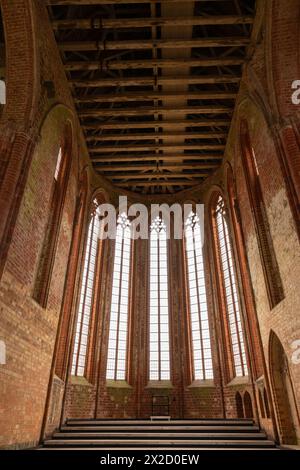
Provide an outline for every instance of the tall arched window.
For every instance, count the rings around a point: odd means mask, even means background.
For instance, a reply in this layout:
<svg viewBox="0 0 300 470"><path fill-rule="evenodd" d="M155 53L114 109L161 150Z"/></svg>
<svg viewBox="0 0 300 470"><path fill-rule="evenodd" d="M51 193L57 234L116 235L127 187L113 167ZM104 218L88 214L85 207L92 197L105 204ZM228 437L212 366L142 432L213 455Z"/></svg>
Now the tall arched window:
<svg viewBox="0 0 300 470"><path fill-rule="evenodd" d="M223 198L219 195L214 213L216 226L217 244L221 265L222 277L229 330L229 333L231 341L232 353L235 375L240 376L248 375L248 371L245 350L244 340L241 320L240 309L234 265L231 243L229 235L228 224L226 219L225 208Z"/></svg>
<svg viewBox="0 0 300 470"><path fill-rule="evenodd" d="M156 217L152 223L150 229L150 312L149 337L150 367L149 376L150 380L170 380L170 362L169 339L169 315L168 292L168 268L167 245L167 238L166 225L160 217Z"/></svg>
<svg viewBox="0 0 300 470"><path fill-rule="evenodd" d="M85 256L84 260L83 273L81 283L77 317L77 321L71 374L78 376L85 376L86 362L88 344L90 325L91 314L94 294L94 284L96 267L96 263L99 246L99 236L100 224L97 201L94 201L94 210L89 225L85 251Z"/></svg>
<svg viewBox="0 0 300 470"><path fill-rule="evenodd" d="M125 380L126 376L128 321L129 299L129 286L131 243L131 223L124 212L118 218L116 236L113 275L112 293L109 332L108 354L106 378L113 380Z"/></svg>
<svg viewBox="0 0 300 470"><path fill-rule="evenodd" d="M195 380L213 379L213 373L212 358L208 314L203 258L201 229L198 216L193 212L191 212L185 224L185 242L188 276L190 316L190 321L192 338L194 375Z"/></svg>

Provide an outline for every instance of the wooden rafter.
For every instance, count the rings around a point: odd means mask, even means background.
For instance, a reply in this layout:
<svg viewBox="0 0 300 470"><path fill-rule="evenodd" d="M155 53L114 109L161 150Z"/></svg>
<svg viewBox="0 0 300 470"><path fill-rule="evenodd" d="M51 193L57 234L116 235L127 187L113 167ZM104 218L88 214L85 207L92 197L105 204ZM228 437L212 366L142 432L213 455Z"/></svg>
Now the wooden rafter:
<svg viewBox="0 0 300 470"><path fill-rule="evenodd" d="M215 132L201 133L191 132L189 133L167 133L135 134L111 134L91 135L86 137L87 142L113 141L115 142L119 141L123 141L134 140L132 141L141 140L154 140L168 138L177 137L181 137L184 139L198 139L196 140L207 139L226 138L228 133L222 132Z"/></svg>
<svg viewBox="0 0 300 470"><path fill-rule="evenodd" d="M162 92L159 91L155 92L143 92L145 93L137 92L99 94L95 94L88 96L80 96L74 99L76 103L92 103L115 102L146 101L161 100L168 98L178 98L207 100L220 99L236 99L236 92L225 91L189 92L182 93Z"/></svg>
<svg viewBox="0 0 300 470"><path fill-rule="evenodd" d="M118 116L151 116L156 113L159 114L169 114L174 112L184 114L232 114L232 108L225 106L212 105L208 106L203 106L197 106L177 107L179 108L171 107L145 107L125 108L119 109L115 108L103 109L86 109L78 112L79 117L103 117L107 116L111 117Z"/></svg>
<svg viewBox="0 0 300 470"><path fill-rule="evenodd" d="M60 49L64 51L94 51L125 50L144 50L156 48L157 49L175 49L196 48L219 47L237 47L249 45L250 41L248 37L217 37L213 38L205 38L185 40L176 39L172 40L163 39L149 40L130 40L126 42L126 48L123 41L103 41L99 40L93 41L63 41L58 44Z"/></svg>
<svg viewBox="0 0 300 470"><path fill-rule="evenodd" d="M172 155L164 154L132 155L122 155L118 154L110 155L101 155L101 157L92 157L92 163L114 162L118 162L121 164L124 162L128 162L159 161L169 161L178 162L187 160L191 161L193 160L199 162L199 165L201 165L202 161L212 160L221 161L224 155L220 154L213 154L175 154Z"/></svg>
<svg viewBox="0 0 300 470"><path fill-rule="evenodd" d="M180 179L180 180L171 181L171 180L167 181L162 179L156 179L156 181L147 181L139 182L141 181L121 182L117 183L119 187L120 186L126 187L135 186L149 187L158 186L175 186L173 185L180 186L194 186L198 181L196 180L192 181Z"/></svg>
<svg viewBox="0 0 300 470"><path fill-rule="evenodd" d="M234 58L206 59L166 59L144 60L113 60L105 59L101 61L73 61L65 63L65 70L69 72L77 70L91 71L96 70L104 71L115 70L123 70L151 68L155 67L174 68L183 66L192 67L207 67L230 66L242 65L245 59L233 57Z"/></svg>
<svg viewBox="0 0 300 470"><path fill-rule="evenodd" d="M189 127L227 127L231 124L229 119L205 119L176 120L153 121L141 122L112 121L106 122L96 122L92 124L82 124L82 128L86 130L98 131L105 130L148 129L163 128L168 127L168 129L173 129Z"/></svg>
<svg viewBox="0 0 300 470"><path fill-rule="evenodd" d="M201 26L233 25L242 24L253 24L253 16L229 15L212 16L186 17L180 17L176 18L172 17L166 18L125 18L121 19L115 18L84 18L72 19L56 20L52 21L52 26L54 30L73 29L105 29L128 28L162 27Z"/></svg>
<svg viewBox="0 0 300 470"><path fill-rule="evenodd" d="M83 88L118 87L141 86L167 85L186 84L193 85L214 84L235 84L240 82L241 76L240 74L225 74L223 75L191 75L184 77L185 76L179 78L175 76L157 77L150 76L124 77L117 78L113 77L109 78L90 79L70 79L69 81L74 87Z"/></svg>
<svg viewBox="0 0 300 470"><path fill-rule="evenodd" d="M153 165L146 164L140 165L133 165L135 164L127 165L102 165L102 167L98 164L94 167L104 173L107 172L115 172L116 175L123 171L127 173L127 172L132 171L146 171L153 170ZM164 170L182 170L187 169L194 170L199 168L199 164L195 163L183 163L181 164L172 164L174 165L167 164L163 164L159 165L159 170L163 171ZM201 169L214 169L218 168L219 164L215 163L211 163L207 164L202 162L201 165Z"/></svg>

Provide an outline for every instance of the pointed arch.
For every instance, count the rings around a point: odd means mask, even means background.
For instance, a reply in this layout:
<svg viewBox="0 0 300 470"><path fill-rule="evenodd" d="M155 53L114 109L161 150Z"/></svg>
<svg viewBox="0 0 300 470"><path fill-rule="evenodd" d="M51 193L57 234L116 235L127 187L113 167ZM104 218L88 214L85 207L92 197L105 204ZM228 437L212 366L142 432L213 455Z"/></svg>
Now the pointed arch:
<svg viewBox="0 0 300 470"><path fill-rule="evenodd" d="M236 392L235 399L236 407L237 417L240 418L244 418L244 415L243 402L241 394L238 392Z"/></svg>
<svg viewBox="0 0 300 470"><path fill-rule="evenodd" d="M245 391L243 399L244 405L245 418L253 418L254 414L253 413L253 409L251 396L249 392L247 391Z"/></svg>
<svg viewBox="0 0 300 470"><path fill-rule="evenodd" d="M295 397L294 388L287 357L283 346L279 338L274 331L271 331L269 339L269 353L271 384L274 398L280 437L282 443L291 444L297 444L297 438L300 439L300 428L299 411Z"/></svg>

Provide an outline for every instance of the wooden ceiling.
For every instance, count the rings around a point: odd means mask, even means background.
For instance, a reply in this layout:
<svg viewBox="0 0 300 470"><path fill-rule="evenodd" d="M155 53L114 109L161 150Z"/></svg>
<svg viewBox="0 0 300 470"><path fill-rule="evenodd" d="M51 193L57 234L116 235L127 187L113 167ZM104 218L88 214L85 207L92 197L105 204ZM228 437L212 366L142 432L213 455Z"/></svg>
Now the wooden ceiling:
<svg viewBox="0 0 300 470"><path fill-rule="evenodd" d="M221 164L244 63L247 59L247 48L250 42L255 12L255 1L231 0L97 0L46 0L55 35L75 102L95 171L104 175L117 186L145 194L172 193L198 184L214 172Z"/></svg>

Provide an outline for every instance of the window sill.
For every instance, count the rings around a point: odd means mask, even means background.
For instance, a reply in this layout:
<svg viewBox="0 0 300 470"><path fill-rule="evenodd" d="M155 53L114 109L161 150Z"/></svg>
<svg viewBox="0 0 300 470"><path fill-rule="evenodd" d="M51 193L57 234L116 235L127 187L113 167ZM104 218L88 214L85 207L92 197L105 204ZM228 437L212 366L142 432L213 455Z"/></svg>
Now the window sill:
<svg viewBox="0 0 300 470"><path fill-rule="evenodd" d="M243 376L245 377L236 377L227 384L227 386L232 386L245 385L249 384L249 377L247 376Z"/></svg>
<svg viewBox="0 0 300 470"><path fill-rule="evenodd" d="M215 387L214 380L210 379L212 380L196 380L191 383L187 388L213 388Z"/></svg>
<svg viewBox="0 0 300 470"><path fill-rule="evenodd" d="M106 387L109 388L113 388L132 389L132 386L128 384L129 383L125 380L106 380Z"/></svg>
<svg viewBox="0 0 300 470"><path fill-rule="evenodd" d="M85 377L81 376L76 376L72 375L70 379L70 383L73 385L91 386L93 386L93 384L88 381Z"/></svg>
<svg viewBox="0 0 300 470"><path fill-rule="evenodd" d="M162 380L160 381L149 381L146 387L146 389L173 389L173 385L172 385L171 381L166 380Z"/></svg>

